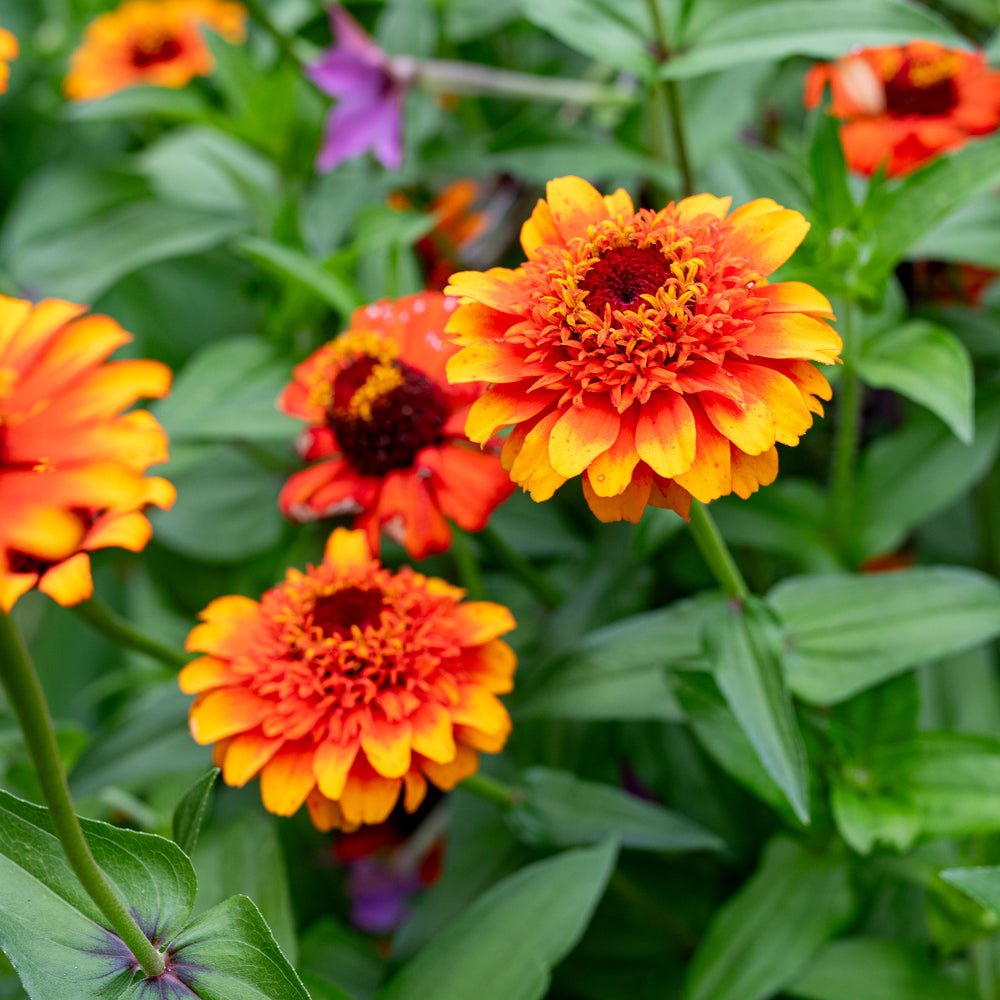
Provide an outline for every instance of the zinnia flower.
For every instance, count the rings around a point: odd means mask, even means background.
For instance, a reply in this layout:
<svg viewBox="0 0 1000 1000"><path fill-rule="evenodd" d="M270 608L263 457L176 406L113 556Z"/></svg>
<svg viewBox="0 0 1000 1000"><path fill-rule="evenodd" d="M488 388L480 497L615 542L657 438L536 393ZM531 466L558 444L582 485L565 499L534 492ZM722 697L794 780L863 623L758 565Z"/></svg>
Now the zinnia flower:
<svg viewBox="0 0 1000 1000"><path fill-rule="evenodd" d="M193 78L211 73L215 63L200 29L210 28L232 43L245 39L245 11L241 4L224 0L127 0L115 10L98 16L87 27L82 44L73 54L63 91L70 100L96 99L129 87L144 84L176 88L184 86Z"/></svg>
<svg viewBox="0 0 1000 1000"><path fill-rule="evenodd" d="M483 530L493 509L510 495L512 487L495 450L481 451L470 444L462 429L470 406L486 386L449 386L443 368L454 347L443 342L443 330L456 302L439 293L428 292L370 305L355 311L348 330L297 366L278 403L284 411L313 425L300 436L299 447L304 460L326 460L291 476L278 499L284 515L299 522L342 514L356 514L354 526L366 530L372 550L378 552L381 529L405 547L412 559L447 550L453 536L447 517L469 532Z"/></svg>
<svg viewBox="0 0 1000 1000"><path fill-rule="evenodd" d="M292 815L306 802L317 829L348 828L385 821L402 793L405 811L413 812L425 797L428 781L446 791L478 769L478 751L499 752L510 730L510 717L496 695L511 690L516 658L509 646L498 638L516 624L507 608L486 601L461 602L464 591L405 567L394 574L373 559L364 533L337 528L328 539L323 563L303 573L290 568L285 580L257 601L235 595L216 599L200 614L203 621L188 636L187 649L207 654L189 663L179 674L182 691L198 695L190 710L191 735L201 744L216 743L214 757L228 784L241 786L259 773L264 808L279 815Z"/></svg>
<svg viewBox="0 0 1000 1000"><path fill-rule="evenodd" d="M10 70L8 63L18 55L19 47L17 39L12 33L0 26L0 93L6 92L8 83Z"/></svg>
<svg viewBox="0 0 1000 1000"><path fill-rule="evenodd" d="M328 173L340 163L360 155L368 149L388 169L397 169L402 161L403 104L408 82L390 57L374 43L364 30L343 7L336 5L329 10L335 45L307 70L308 77L324 93L338 100L327 119L322 143L316 162L316 170Z"/></svg>
<svg viewBox="0 0 1000 1000"><path fill-rule="evenodd" d="M963 146L969 137L991 133L1000 125L1000 73L989 69L983 53L948 49L934 42L914 41L902 46L886 46L861 50L833 62L813 66L806 79L805 103L810 109L818 105L827 82L831 87L833 115L843 121L840 132L847 162L851 168L869 176L883 163L888 176L904 176L939 154Z"/></svg>
<svg viewBox="0 0 1000 1000"><path fill-rule="evenodd" d="M687 518L691 497L704 503L733 491L744 498L777 476L776 442L796 444L830 395L829 384L808 361L835 362L842 342L824 320L833 317L827 299L800 281L769 284L766 278L792 254L809 228L804 217L767 199L757 199L729 213L730 201L703 193L657 211L636 210L623 189L605 198L580 177L553 180L520 234L527 262L515 270L503 268L455 274L447 291L465 298L446 328L464 348L447 362L450 381L484 380L495 383L472 407L465 430L473 441L484 442L503 425L514 425L500 456L511 477L540 502L570 478L582 475L586 501L600 520L639 520L647 504L674 509Z"/></svg>
<svg viewBox="0 0 1000 1000"><path fill-rule="evenodd" d="M162 397L169 389L172 373L163 363L147 360L126 360L102 363L111 352L132 338L108 316L82 316L86 308L53 298L37 304L0 296L0 607L8 611L23 593L35 586L61 604L70 606L87 598L93 593L88 552L110 546L140 551L150 538L150 524L141 511L146 504L170 507L175 491L167 480L143 476L147 467L167 460L167 441L161 427L147 411L120 412L141 397Z"/></svg>

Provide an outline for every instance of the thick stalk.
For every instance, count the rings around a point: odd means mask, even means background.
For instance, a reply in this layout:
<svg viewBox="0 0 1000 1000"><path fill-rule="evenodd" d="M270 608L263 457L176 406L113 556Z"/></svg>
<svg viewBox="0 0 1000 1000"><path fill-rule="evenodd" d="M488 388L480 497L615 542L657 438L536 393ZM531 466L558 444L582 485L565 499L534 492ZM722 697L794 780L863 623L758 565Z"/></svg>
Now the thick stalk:
<svg viewBox="0 0 1000 1000"><path fill-rule="evenodd" d="M69 863L83 887L132 954L147 976L154 977L163 973L165 966L163 958L131 916L95 861L74 810L64 769L59 755L52 721L36 670L25 646L9 615L0 610L0 679L21 726L27 748L33 762L54 829Z"/></svg>
<svg viewBox="0 0 1000 1000"><path fill-rule="evenodd" d="M500 781L482 773L478 772L462 781L459 787L486 800L498 805L505 809L509 809L519 805L524 794Z"/></svg>
<svg viewBox="0 0 1000 1000"><path fill-rule="evenodd" d="M730 598L743 601L751 593L714 520L705 505L693 500L691 505L689 528L692 536L702 555L725 595Z"/></svg>
<svg viewBox="0 0 1000 1000"><path fill-rule="evenodd" d="M138 631L123 618L96 598L92 598L87 601L75 606L72 610L93 629L106 637L116 644L147 655L173 668L183 667L191 659L185 653L168 647Z"/></svg>

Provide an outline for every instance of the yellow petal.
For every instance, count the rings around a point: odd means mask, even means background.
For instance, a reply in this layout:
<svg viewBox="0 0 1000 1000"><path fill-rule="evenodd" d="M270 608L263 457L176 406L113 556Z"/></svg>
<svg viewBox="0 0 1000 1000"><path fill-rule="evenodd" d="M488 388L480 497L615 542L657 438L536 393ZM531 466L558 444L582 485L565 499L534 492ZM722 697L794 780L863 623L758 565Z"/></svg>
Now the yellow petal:
<svg viewBox="0 0 1000 1000"><path fill-rule="evenodd" d="M291 816L305 803L306 799L316 786L312 765L313 754L311 749L298 745L290 746L286 743L263 768L260 773L260 784L262 800L267 810L279 816Z"/></svg>
<svg viewBox="0 0 1000 1000"><path fill-rule="evenodd" d="M400 778L410 769L411 750L413 741L413 733L410 723L405 720L394 722L381 719L374 719L371 728L361 734L361 747L371 765L377 773L388 778Z"/></svg>
<svg viewBox="0 0 1000 1000"><path fill-rule="evenodd" d="M456 750L453 734L453 722L451 714L444 706L428 701L418 709L411 718L413 730L413 750L421 755L439 763L448 763L454 759Z"/></svg>
<svg viewBox="0 0 1000 1000"><path fill-rule="evenodd" d="M599 396L592 401L588 400L583 406L569 406L559 417L553 427L549 437L549 460L555 472L568 479L581 474L593 460L612 446L617 438L621 424L621 416L607 397Z"/></svg>
<svg viewBox="0 0 1000 1000"><path fill-rule="evenodd" d="M356 740L343 744L328 740L320 744L315 750L313 762L314 773L318 783L320 792L329 799L338 800L343 793L348 775L358 753L359 745Z"/></svg>

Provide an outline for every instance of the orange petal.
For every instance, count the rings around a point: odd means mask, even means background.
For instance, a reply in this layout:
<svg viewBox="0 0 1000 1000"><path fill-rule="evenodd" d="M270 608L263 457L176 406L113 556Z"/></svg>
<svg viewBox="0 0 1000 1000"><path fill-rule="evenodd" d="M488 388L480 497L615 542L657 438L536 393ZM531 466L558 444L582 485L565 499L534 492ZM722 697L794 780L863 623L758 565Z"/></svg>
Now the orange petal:
<svg viewBox="0 0 1000 1000"><path fill-rule="evenodd" d="M34 587L38 579L38 573L18 573L0 572L0 608L9 613L18 599Z"/></svg>
<svg viewBox="0 0 1000 1000"><path fill-rule="evenodd" d="M135 552L143 551L151 536L152 529L148 519L141 513L134 512L123 514L108 513L98 518L87 532L81 547L89 551L107 547L119 547Z"/></svg>
<svg viewBox="0 0 1000 1000"><path fill-rule="evenodd" d="M356 740L343 744L327 739L317 747L314 753L313 768L320 792L329 799L338 800L343 793L346 781L359 749L359 744Z"/></svg>
<svg viewBox="0 0 1000 1000"><path fill-rule="evenodd" d="M679 221L688 223L699 216L706 214L718 219L723 219L731 207L732 197L721 198L708 194L700 194L685 198L677 204L675 210Z"/></svg>
<svg viewBox="0 0 1000 1000"><path fill-rule="evenodd" d="M583 479L583 493L590 509L598 519L605 523L623 520L638 523L641 519L649 498L653 476L652 470L647 465L643 464L637 468L629 485L624 491L616 496L608 498L598 496L593 490L588 477Z"/></svg>
<svg viewBox="0 0 1000 1000"><path fill-rule="evenodd" d="M412 770L404 776L404 783L405 787L403 805L407 813L414 813L426 797L427 785L426 779L421 772Z"/></svg>
<svg viewBox="0 0 1000 1000"><path fill-rule="evenodd" d="M79 519L68 511L32 504L6 510L3 523L0 527L0 539L5 545L46 561L61 559L69 555L76 549L83 537L83 527ZM0 474L0 492L3 492L4 477Z"/></svg>
<svg viewBox="0 0 1000 1000"><path fill-rule="evenodd" d="M836 362L843 345L839 336L823 321L798 313L768 313L757 319L752 329L742 336L741 346L748 355L779 359L808 359L828 364Z"/></svg>
<svg viewBox="0 0 1000 1000"><path fill-rule="evenodd" d="M756 455L772 447L775 441L775 422L770 408L744 385L744 406L740 407L729 399L710 393L702 393L699 398L702 408L714 426L740 450L750 455Z"/></svg>
<svg viewBox="0 0 1000 1000"><path fill-rule="evenodd" d="M519 314L526 306L523 272L519 269L515 270L495 266L485 272L473 271L459 272L451 275L448 286L444 290L446 294L470 298L501 312Z"/></svg>
<svg viewBox="0 0 1000 1000"><path fill-rule="evenodd" d="M379 523L390 537L404 546L411 558L421 559L429 555L445 551L450 547L452 539L451 529L430 493L427 479L418 468L392 471L385 480L375 513ZM364 519L359 519L358 526L363 526Z"/></svg>
<svg viewBox="0 0 1000 1000"><path fill-rule="evenodd" d="M750 266L766 276L784 264L801 243L811 226L800 212L783 208L771 199L761 198L745 204L730 214L725 221L732 228L727 237L727 247L733 253L746 257Z"/></svg>
<svg viewBox="0 0 1000 1000"><path fill-rule="evenodd" d="M428 779L439 788L445 791L450 791L461 781L478 771L479 761L478 752L464 744L458 744L456 756L452 762L445 764L438 764L432 761L426 761L423 765L423 770Z"/></svg>
<svg viewBox="0 0 1000 1000"><path fill-rule="evenodd" d="M446 368L449 381L455 383L478 381L505 383L516 382L528 376L544 372L530 369L526 366L524 349L505 341L489 340L479 340L467 346L448 359Z"/></svg>
<svg viewBox="0 0 1000 1000"><path fill-rule="evenodd" d="M216 687L239 684L243 681L243 676L233 670L230 661L211 656L202 656L184 665L178 676L178 681L181 691L186 694L198 694Z"/></svg>
<svg viewBox="0 0 1000 1000"><path fill-rule="evenodd" d="M285 743L284 737L267 738L258 732L240 734L228 740L223 763L223 778L226 784L235 787L242 787L258 773L262 767L268 763Z"/></svg>
<svg viewBox="0 0 1000 1000"><path fill-rule="evenodd" d="M368 567L372 560L371 551L364 533L343 528L335 528L326 542L324 553L324 562L345 571L364 569Z"/></svg>
<svg viewBox="0 0 1000 1000"><path fill-rule="evenodd" d="M445 327L445 332L455 344L470 344L480 340L501 338L510 326L516 321L516 317L475 301L467 301L456 309L450 317Z"/></svg>
<svg viewBox="0 0 1000 1000"><path fill-rule="evenodd" d="M290 745L286 743L260 771L260 787L263 804L268 811L281 816L291 816L305 803L306 799L316 786L316 780L313 773L313 748L302 745Z"/></svg>
<svg viewBox="0 0 1000 1000"><path fill-rule="evenodd" d="M438 763L447 763L453 760L456 752L453 734L453 722L451 714L445 707L433 702L425 702L411 718L413 735L412 746L414 751Z"/></svg>
<svg viewBox="0 0 1000 1000"><path fill-rule="evenodd" d="M487 390L471 407L466 426L466 433L472 441L483 445L504 425L520 423L540 413L556 400L557 393L541 390L529 392L515 385L497 385Z"/></svg>
<svg viewBox="0 0 1000 1000"><path fill-rule="evenodd" d="M337 828L341 828L345 826L341 810L338 804L322 795L318 790L314 790L307 798L306 803L312 823L317 830L325 833Z"/></svg>
<svg viewBox="0 0 1000 1000"><path fill-rule="evenodd" d="M634 214L634 205L630 196L623 188L619 188L613 194L604 196L604 200L607 207L609 217L613 219L621 218L626 219Z"/></svg>
<svg viewBox="0 0 1000 1000"><path fill-rule="evenodd" d="M649 500L649 505L659 508L673 510L682 517L685 521L689 520L692 497L689 493L672 480L662 479L658 477L654 477Z"/></svg>
<svg viewBox="0 0 1000 1000"><path fill-rule="evenodd" d="M396 722L375 718L370 729L361 733L361 747L369 762L376 772L387 778L400 778L410 769L411 750L413 741L413 731L409 722L405 720Z"/></svg>
<svg viewBox="0 0 1000 1000"><path fill-rule="evenodd" d="M549 440L552 429L560 417L560 412L553 410L535 423L522 437L521 428L514 428L508 439L510 449L505 445L501 461L506 462L520 439L520 446L509 469L511 479L529 493L532 499L539 502L549 499L566 481L566 477L559 474L553 469L549 459Z"/></svg>
<svg viewBox="0 0 1000 1000"><path fill-rule="evenodd" d="M460 689L460 702L452 711L452 718L456 724L468 726L489 734L508 734L511 727L510 717L504 705L496 696L480 687L473 685L463 685Z"/></svg>
<svg viewBox="0 0 1000 1000"><path fill-rule="evenodd" d="M567 242L576 237L586 237L588 226L595 226L610 217L608 207L603 197L590 183L576 176L567 176L549 181L546 186L546 199L549 205L556 228Z"/></svg>
<svg viewBox="0 0 1000 1000"><path fill-rule="evenodd" d="M592 401L588 400L583 406L571 406L564 411L553 426L549 438L548 455L553 469L560 475L568 479L581 474L592 461L612 446L617 438L621 424L621 416L607 397L601 395Z"/></svg>
<svg viewBox="0 0 1000 1000"><path fill-rule="evenodd" d="M673 477L677 483L699 501L705 503L731 492L732 488L729 441L717 431L708 419L701 413L700 407L694 412L697 426L697 447L695 460L689 471Z"/></svg>
<svg viewBox="0 0 1000 1000"><path fill-rule="evenodd" d="M456 726L456 737L459 746L466 746L478 751L493 754L501 752L506 744L507 734L503 733L490 734L465 726Z"/></svg>
<svg viewBox="0 0 1000 1000"><path fill-rule="evenodd" d="M733 492L745 500L763 485L768 485L776 479L778 470L778 459L777 450L773 447L758 455L749 455L733 447L731 451Z"/></svg>
<svg viewBox="0 0 1000 1000"><path fill-rule="evenodd" d="M507 693L513 689L513 679L517 664L517 658L512 648L505 642L495 639L479 647L471 648L466 651L467 669L470 679L496 694ZM433 758L433 754L424 754L428 756Z"/></svg>
<svg viewBox="0 0 1000 1000"><path fill-rule="evenodd" d="M86 311L86 307L56 299L46 299L33 306L29 302L0 296L0 367L8 367L27 371L53 339L58 336L65 325Z"/></svg>
<svg viewBox="0 0 1000 1000"><path fill-rule="evenodd" d="M764 298L768 301L767 312L772 313L795 312L807 314L814 317L832 320L835 319L831 305L826 297L810 285L797 281L786 281L755 288L753 293Z"/></svg>
<svg viewBox="0 0 1000 1000"><path fill-rule="evenodd" d="M474 646L481 645L515 628L516 622L508 608L497 603L485 601L468 601L454 607L451 616L457 629L456 641L462 646Z"/></svg>
<svg viewBox="0 0 1000 1000"><path fill-rule="evenodd" d="M385 821L392 811L398 799L403 784L401 778L389 779L374 773L368 774L360 774L352 772L348 779L342 796L339 801L344 818L350 823L376 824Z"/></svg>
<svg viewBox="0 0 1000 1000"><path fill-rule="evenodd" d="M252 729L274 712L274 704L259 697L242 687L225 687L198 696L190 710L189 727L194 740L202 745Z"/></svg>
<svg viewBox="0 0 1000 1000"><path fill-rule="evenodd" d="M595 494L602 497L613 497L623 492L630 483L633 471L640 460L636 450L635 431L639 407L633 406L622 415L619 433L612 447L593 460L587 468L587 477Z"/></svg>
<svg viewBox="0 0 1000 1000"><path fill-rule="evenodd" d="M814 365L807 361L787 361L775 360L768 363L767 366L781 373L791 380L798 388L808 409L822 417L824 409L819 400L831 400L832 390L829 383L822 373Z"/></svg>
<svg viewBox="0 0 1000 1000"><path fill-rule="evenodd" d="M533 260L537 257L536 250L542 246L551 246L565 248L566 243L556 226L550 206L545 200L539 199L529 219L523 224L520 235L521 246L529 260Z"/></svg>
<svg viewBox="0 0 1000 1000"><path fill-rule="evenodd" d="M805 404L798 388L792 381L777 371L762 365L733 362L728 365L735 375L746 388L746 392L760 399L773 418L775 439L780 443L792 445L797 444L800 437L813 424L812 416Z"/></svg>
<svg viewBox="0 0 1000 1000"><path fill-rule="evenodd" d="M93 593L93 582L91 574L89 556L82 552L76 554L65 560L54 565L41 575L37 585L39 590L49 596L62 606L67 607L75 605L90 598Z"/></svg>
<svg viewBox="0 0 1000 1000"><path fill-rule="evenodd" d="M510 495L515 487L495 454L477 451L467 447L444 445L435 449L428 449L421 455L420 464L421 470L430 470L432 491L443 514L467 531L481 531L486 525L492 511Z"/></svg>
<svg viewBox="0 0 1000 1000"><path fill-rule="evenodd" d="M695 420L690 407L681 395L668 390L653 393L648 402L641 407L636 425L636 449L639 457L659 475L669 479L690 469L695 460L697 442Z"/></svg>

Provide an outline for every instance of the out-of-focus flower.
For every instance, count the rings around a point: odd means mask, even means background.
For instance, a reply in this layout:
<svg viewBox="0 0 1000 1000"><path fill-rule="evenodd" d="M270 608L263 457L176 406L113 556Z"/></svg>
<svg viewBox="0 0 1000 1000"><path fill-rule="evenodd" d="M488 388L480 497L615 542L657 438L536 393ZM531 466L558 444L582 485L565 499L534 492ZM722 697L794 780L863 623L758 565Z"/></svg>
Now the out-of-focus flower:
<svg viewBox="0 0 1000 1000"><path fill-rule="evenodd" d="M150 524L141 512L146 503L168 508L174 500L174 487L164 479L144 476L147 467L167 460L167 436L147 411L121 412L142 397L161 397L168 392L172 375L165 365L151 360L104 361L111 352L132 339L113 319L99 315L82 316L86 308L53 298L37 304L0 296L0 607L8 611L20 596L35 586L64 606L79 603L93 593L88 551L111 546L140 551L150 538Z"/></svg>
<svg viewBox="0 0 1000 1000"><path fill-rule="evenodd" d="M179 684L186 693L198 695L190 710L190 730L197 743L216 743L214 756L228 784L241 786L259 773L264 806L277 815L292 815L306 802L317 829L349 829L386 820L402 793L403 807L412 813L424 799L428 781L446 791L478 769L478 751L498 752L506 742L511 720L496 695L511 690L517 658L500 636L515 627L511 613L502 605L479 601L461 603L464 591L405 567L394 575L373 559L363 532L337 528L328 539L323 563L303 573L291 568L282 583L265 593L259 602L238 595L216 599L201 614L203 622L188 635L187 649L205 654L182 669Z"/></svg>
<svg viewBox="0 0 1000 1000"><path fill-rule="evenodd" d="M481 193L480 185L474 180L466 178L451 183L427 205L427 212L435 218L434 228L416 242L415 249L423 264L428 289L442 290L447 285L450 275L457 269L463 247L479 238L487 227L486 214L473 208ZM412 204L402 192L394 192L388 201L391 207L403 210L412 209Z"/></svg>
<svg viewBox="0 0 1000 1000"><path fill-rule="evenodd" d="M73 54L64 86L65 95L71 100L96 99L129 87L143 84L179 88L195 77L210 74L214 67L214 60L202 34L202 28L210 28L232 44L245 39L245 10L241 4L227 0L127 0L115 10L98 16L87 27L82 44Z"/></svg>
<svg viewBox="0 0 1000 1000"><path fill-rule="evenodd" d="M0 93L6 92L8 83L10 70L8 63L18 55L19 49L17 38L9 31L0 26Z"/></svg>
<svg viewBox="0 0 1000 1000"><path fill-rule="evenodd" d="M806 77L805 104L810 108L817 106L828 83L832 94L832 114L843 122L840 132L847 162L851 168L869 176L883 164L888 176L903 176L940 154L964 145L968 138L994 132L1000 123L1000 73L989 69L983 53L948 49L934 42L914 41L902 46L886 46L861 50L830 63L815 65Z"/></svg>
<svg viewBox="0 0 1000 1000"><path fill-rule="evenodd" d="M997 270L974 265L939 261L914 261L909 265L908 293L915 301L939 304L959 303L979 305L988 288L1000 275Z"/></svg>
<svg viewBox="0 0 1000 1000"><path fill-rule="evenodd" d="M393 60L375 44L363 29L343 7L336 5L329 10L335 44L307 69L307 75L321 91L337 100L326 121L323 139L316 163L316 170L327 173L339 164L368 150L388 169L397 169L402 161L403 104L408 84L406 74L399 71L405 62Z"/></svg>
<svg viewBox="0 0 1000 1000"><path fill-rule="evenodd" d="M687 518L692 496L703 503L734 491L743 498L776 478L776 442L795 445L830 396L829 384L810 362L834 363L843 345L825 320L833 317L826 298L800 281L769 284L766 277L790 257L808 230L806 219L768 199L757 199L729 213L730 200L702 193L656 212L635 209L623 189L604 197L580 177L552 180L520 235L528 260L520 268L456 273L447 291L465 298L446 328L464 348L447 362L450 381L484 380L494 384L471 408L466 430L472 441L486 441L503 425L514 425L503 447L502 464L535 501L547 499L568 479L582 475L586 501L600 520L639 520L647 504L673 509Z"/></svg>
<svg viewBox="0 0 1000 1000"><path fill-rule="evenodd" d="M278 403L285 412L312 424L300 437L299 448L304 460L326 460L291 476L278 498L282 512L292 520L303 522L341 514L355 514L354 526L366 531L372 550L378 552L380 531L384 530L416 559L449 549L452 533L447 517L469 532L482 530L494 508L509 496L512 488L494 449L483 451L471 445L462 430L470 407L486 386L450 386L445 376L445 363L456 348L443 342L445 324L456 303L439 293L429 292L373 304L355 311L348 330L297 366Z"/></svg>

